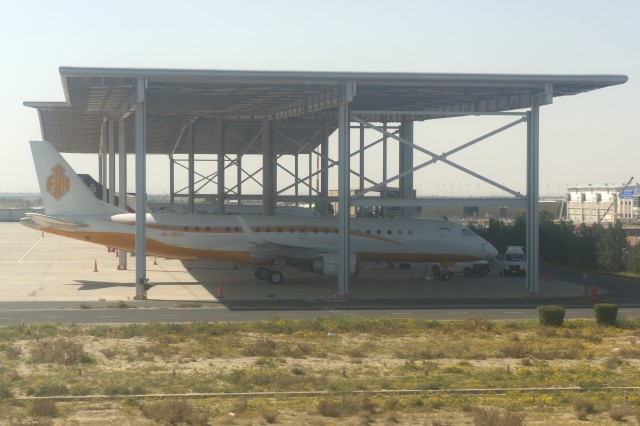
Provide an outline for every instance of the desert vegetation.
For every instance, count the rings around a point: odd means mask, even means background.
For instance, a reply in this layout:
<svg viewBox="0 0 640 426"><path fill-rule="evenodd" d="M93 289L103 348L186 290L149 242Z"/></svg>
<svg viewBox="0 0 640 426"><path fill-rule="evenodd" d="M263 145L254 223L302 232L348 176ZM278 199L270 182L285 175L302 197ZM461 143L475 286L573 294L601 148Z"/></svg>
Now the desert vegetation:
<svg viewBox="0 0 640 426"><path fill-rule="evenodd" d="M615 326L598 325L595 321L565 320L561 326L544 326L535 321L488 321L478 318L461 321L428 321L405 319L361 319L345 316L305 320L280 320L239 323L145 324L115 326L37 325L0 328L0 423L15 424L292 424L376 424L477 425L582 424L588 420L601 424L638 424L640 394L636 386L640 381L640 321L618 320Z"/></svg>

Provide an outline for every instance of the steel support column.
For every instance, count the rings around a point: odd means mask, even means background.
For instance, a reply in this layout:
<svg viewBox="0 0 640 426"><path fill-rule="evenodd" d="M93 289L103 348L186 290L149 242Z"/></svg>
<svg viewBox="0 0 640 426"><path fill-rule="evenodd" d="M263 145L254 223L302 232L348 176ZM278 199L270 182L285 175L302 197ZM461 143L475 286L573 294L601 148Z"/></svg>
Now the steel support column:
<svg viewBox="0 0 640 426"><path fill-rule="evenodd" d="M528 291L532 294L538 294L539 278L538 263L539 249L538 245L539 241L539 222L538 218L539 212L538 204L539 194L539 178L538 174L539 162L539 148L538 143L539 121L539 107L533 105L531 110L528 114L527 127L527 215L526 242L527 272L526 282Z"/></svg>
<svg viewBox="0 0 640 426"><path fill-rule="evenodd" d="M361 122L359 130L359 175L360 173L359 182L359 191L363 191L365 183L365 143L365 127ZM358 216L363 217L364 210L361 206L358 210Z"/></svg>
<svg viewBox="0 0 640 426"><path fill-rule="evenodd" d="M215 138L218 144L217 155L217 202L218 214L223 215L225 206L225 157L224 134L224 123L221 119L217 124L216 129Z"/></svg>
<svg viewBox="0 0 640 426"><path fill-rule="evenodd" d="M321 212L322 216L329 216L329 207L330 203L328 197L329 197L328 180L329 173L328 142L329 136L327 130L326 132L324 121L322 123L321 156L322 154L321 163L321 186L322 208Z"/></svg>
<svg viewBox="0 0 640 426"><path fill-rule="evenodd" d="M118 169L119 203L119 207L125 211L127 211L127 195L126 191L127 179L127 169L126 136L125 119L118 120L118 158L119 164ZM119 250L119 259L118 270L127 270L127 252L123 250Z"/></svg>
<svg viewBox="0 0 640 426"><path fill-rule="evenodd" d="M310 198L313 194L313 190L312 179L313 174L312 170L313 164L313 152L309 150L308 157L308 195Z"/></svg>
<svg viewBox="0 0 640 426"><path fill-rule="evenodd" d="M188 156L188 199L189 211L194 214L195 210L195 145L195 123L192 122L190 125L190 136Z"/></svg>
<svg viewBox="0 0 640 426"><path fill-rule="evenodd" d="M382 159L383 163L383 182L387 182L387 155L388 155L387 151L388 147L387 134L387 123L386 120L383 124L383 155ZM381 194L383 198L388 197L388 193L386 189L386 183L381 189ZM387 219L388 216L388 209L385 205L382 209L382 216Z"/></svg>
<svg viewBox="0 0 640 426"><path fill-rule="evenodd" d="M553 95L553 89L551 85L547 85L544 92L540 94L532 96L531 103L531 111L527 113L527 199L527 229L526 254L527 262L526 281L527 287L530 293L536 295L540 294L539 285L539 130L540 120L539 116L540 106L552 103Z"/></svg>
<svg viewBox="0 0 640 426"><path fill-rule="evenodd" d="M108 142L109 156L108 199L109 204L115 205L116 172L115 149L116 124L115 120L110 120L107 122L108 132Z"/></svg>
<svg viewBox="0 0 640 426"><path fill-rule="evenodd" d="M272 126L270 121L264 121L262 133L263 135L263 216L272 216L274 213L274 199L276 184L276 175L277 169L276 162L277 160L274 154L274 151L272 135Z"/></svg>
<svg viewBox="0 0 640 426"><path fill-rule="evenodd" d="M238 196L237 203L239 205L241 204L242 194L242 155L238 153L236 162L237 170L237 191L236 191Z"/></svg>
<svg viewBox="0 0 640 426"><path fill-rule="evenodd" d="M299 154L297 153L295 154L294 155L294 179L295 183L294 192L296 199L299 197ZM299 205L298 201L296 201L295 206L298 207Z"/></svg>
<svg viewBox="0 0 640 426"><path fill-rule="evenodd" d="M146 114L145 109L146 79L142 78L138 78L137 83L137 97L135 109L135 139L136 165L135 169L136 173L136 236L135 240L136 266L136 299L139 300L146 296L146 292L144 286L147 280L146 275L146 214L145 209L146 187Z"/></svg>
<svg viewBox="0 0 640 426"><path fill-rule="evenodd" d="M350 175L350 104L355 93L355 82L345 83L343 90L343 97L339 106L338 119L338 141L339 147L338 172L339 178L338 189L338 297L347 297L349 292L350 264Z"/></svg>
<svg viewBox="0 0 640 426"><path fill-rule="evenodd" d="M102 128L102 148L100 182L102 186L102 201L108 202L107 194L108 178L108 157L109 153L108 140L109 127L106 122L103 122Z"/></svg>
<svg viewBox="0 0 640 426"><path fill-rule="evenodd" d="M399 174L400 174L413 169L413 147L403 143L399 143ZM413 198L413 173L410 173L400 178L399 187L400 197L404 199ZM413 121L402 121L400 128L400 138L413 143ZM402 210L401 218L408 219L413 217L413 208L402 207L401 212Z"/></svg>
<svg viewBox="0 0 640 426"><path fill-rule="evenodd" d="M169 154L169 174L170 172L169 181L170 203L173 205L175 201L175 163L174 159L173 154Z"/></svg>

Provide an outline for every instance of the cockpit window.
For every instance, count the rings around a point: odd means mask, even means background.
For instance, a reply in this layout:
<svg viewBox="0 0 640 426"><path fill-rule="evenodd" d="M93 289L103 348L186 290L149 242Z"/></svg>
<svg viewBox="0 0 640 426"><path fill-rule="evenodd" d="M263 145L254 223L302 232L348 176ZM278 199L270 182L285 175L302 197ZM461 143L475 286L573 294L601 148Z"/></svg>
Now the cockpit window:
<svg viewBox="0 0 640 426"><path fill-rule="evenodd" d="M473 232L468 229L464 228L462 230L462 236L465 237L473 236L474 234Z"/></svg>

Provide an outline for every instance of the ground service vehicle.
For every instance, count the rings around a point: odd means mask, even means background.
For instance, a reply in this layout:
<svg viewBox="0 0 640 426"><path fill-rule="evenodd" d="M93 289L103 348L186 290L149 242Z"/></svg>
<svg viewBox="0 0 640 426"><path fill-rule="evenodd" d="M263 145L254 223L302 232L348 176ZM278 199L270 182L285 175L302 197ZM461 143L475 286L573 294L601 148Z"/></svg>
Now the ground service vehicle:
<svg viewBox="0 0 640 426"><path fill-rule="evenodd" d="M498 263L500 267L500 276L519 275L526 275L526 260L524 251L522 246L508 246L503 256L498 256Z"/></svg>

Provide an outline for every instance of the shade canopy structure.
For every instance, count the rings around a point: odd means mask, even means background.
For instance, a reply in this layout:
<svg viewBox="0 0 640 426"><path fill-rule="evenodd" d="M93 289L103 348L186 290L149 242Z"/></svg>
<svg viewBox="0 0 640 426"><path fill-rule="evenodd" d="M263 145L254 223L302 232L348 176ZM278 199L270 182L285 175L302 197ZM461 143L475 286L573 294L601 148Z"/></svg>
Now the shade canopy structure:
<svg viewBox="0 0 640 426"><path fill-rule="evenodd" d="M301 143L306 147L314 147L321 143L321 128L332 133L337 127L337 111L345 83L352 82L356 88L351 110L364 112L360 117L370 122L393 121L419 121L447 116L414 114L421 111L451 113L494 112L530 108L532 96L552 85L553 97L573 95L627 82L625 75L540 75L494 74L396 73L257 71L99 68L61 67L60 71L66 102L25 102L25 106L38 109L43 139L51 142L60 152L77 153L94 153L100 151L103 120L127 118L135 108L137 81L141 78L146 80L147 154L184 154L189 150L184 142L187 127L194 122L197 128L194 136L195 154L209 154L218 152L214 135L220 122L225 122L225 152L229 154L262 154L261 144L253 143L262 129L261 122L270 121L278 130L275 142L275 154L295 154ZM126 149L129 154L134 152L134 120L127 120Z"/></svg>
<svg viewBox="0 0 640 426"><path fill-rule="evenodd" d="M381 196L387 196L389 183L397 182L399 196L393 203L401 208L401 218L410 218L414 171L436 162L442 162L523 199L523 195L450 160L448 156L516 124L526 123L527 221L527 287L532 294L538 292L539 108L552 103L555 97L573 95L625 83L626 75L553 75L263 71L96 68L61 67L60 72L65 95L65 102L25 102L26 106L37 109L43 138L65 153L101 153L102 181L115 189L115 143L118 139L118 154L135 153L136 168L136 297L142 297L146 274L145 200L146 188L146 154L164 154L172 158L169 176L173 176L174 154L187 154L189 164L189 204L193 212L195 189L195 156L215 153L217 166L215 174L217 211L223 215L225 201L247 199L241 189L243 176L248 175L262 186L263 214L272 215L289 187L295 186L295 197L299 200L298 186L303 182L309 191L303 202L321 204L325 215L329 199L327 170L336 165L338 169L338 296L348 295L349 267L351 258L350 235L351 180L353 173L359 177L359 191L355 196L360 205L383 205L361 197L368 191L379 188ZM465 115L493 115L520 115L518 120L443 154L434 153L414 142L413 122ZM383 179L377 182L365 176L365 128L380 133L385 152L387 139L395 139L398 149L398 175L387 178L387 155L378 156ZM278 187L279 158L284 155L294 155L294 184L282 189ZM242 157L247 154L262 155L261 180L256 179L242 168ZM358 122L360 130L359 168L357 172L351 169L351 125ZM126 199L126 155L119 155L120 199ZM328 136L337 132L338 161L328 159ZM236 186L225 185L225 171L229 164L237 168ZM309 163L307 177L298 176L298 154L306 155ZM414 149L431 158L418 166L414 162ZM313 156L322 161L321 169L311 174ZM310 178L321 175L322 185L313 189ZM388 132L387 123L398 123L394 132ZM372 186L365 190L365 181Z"/></svg>

